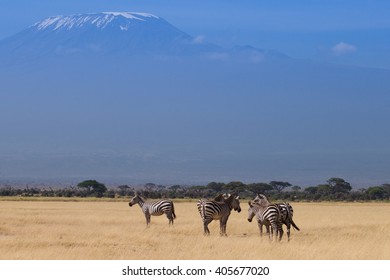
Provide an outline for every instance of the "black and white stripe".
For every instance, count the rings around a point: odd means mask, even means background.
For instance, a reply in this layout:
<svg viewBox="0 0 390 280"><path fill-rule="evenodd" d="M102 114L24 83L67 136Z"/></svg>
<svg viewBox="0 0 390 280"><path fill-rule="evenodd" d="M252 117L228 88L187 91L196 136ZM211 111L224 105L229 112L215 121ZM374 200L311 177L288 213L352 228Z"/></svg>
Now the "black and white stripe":
<svg viewBox="0 0 390 280"><path fill-rule="evenodd" d="M176 217L175 213L174 208L173 202L169 200L161 200L153 202L147 202L141 196L137 195L129 202L129 206L131 207L136 204L139 204L145 216L147 225L148 227L150 224L150 220L151 216L159 216L165 214L167 217L169 221L169 225L173 224Z"/></svg>
<svg viewBox="0 0 390 280"><path fill-rule="evenodd" d="M231 194L226 197L220 196L218 197L218 201L214 200L206 200L202 199L197 202L197 207L203 222L204 230L204 235L209 235L210 231L208 228L208 224L215 220L220 220L220 235L226 236L226 225L232 209L238 212L242 211L241 210L239 201L239 197L235 194Z"/></svg>

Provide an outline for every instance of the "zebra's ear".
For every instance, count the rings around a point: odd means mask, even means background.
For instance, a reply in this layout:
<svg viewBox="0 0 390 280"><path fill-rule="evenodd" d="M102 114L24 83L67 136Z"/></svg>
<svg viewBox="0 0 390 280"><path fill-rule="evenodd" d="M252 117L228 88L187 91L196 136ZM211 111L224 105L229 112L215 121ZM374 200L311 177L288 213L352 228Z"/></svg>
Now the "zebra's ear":
<svg viewBox="0 0 390 280"><path fill-rule="evenodd" d="M239 199L239 196L237 194L236 199Z"/></svg>

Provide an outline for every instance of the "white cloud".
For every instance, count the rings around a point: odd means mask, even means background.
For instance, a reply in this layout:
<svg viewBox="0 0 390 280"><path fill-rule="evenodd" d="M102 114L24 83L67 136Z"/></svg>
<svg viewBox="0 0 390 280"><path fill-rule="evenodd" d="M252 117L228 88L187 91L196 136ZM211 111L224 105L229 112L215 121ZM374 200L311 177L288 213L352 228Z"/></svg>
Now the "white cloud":
<svg viewBox="0 0 390 280"><path fill-rule="evenodd" d="M203 38L205 37L200 35L196 37L195 37L193 41L194 44L201 44L203 43L205 38Z"/></svg>
<svg viewBox="0 0 390 280"><path fill-rule="evenodd" d="M331 49L333 54L338 56L342 55L356 52L357 48L357 47L351 44L343 43L345 42L341 42L332 47L332 49Z"/></svg>

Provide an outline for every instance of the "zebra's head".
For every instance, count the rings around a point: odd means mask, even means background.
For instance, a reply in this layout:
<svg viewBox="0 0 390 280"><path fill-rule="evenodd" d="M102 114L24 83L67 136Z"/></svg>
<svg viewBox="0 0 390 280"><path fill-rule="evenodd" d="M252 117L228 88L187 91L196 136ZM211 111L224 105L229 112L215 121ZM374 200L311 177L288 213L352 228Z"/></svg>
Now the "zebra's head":
<svg viewBox="0 0 390 280"><path fill-rule="evenodd" d="M215 201L223 202L225 199L226 198L224 194L220 194L214 198L214 202Z"/></svg>
<svg viewBox="0 0 390 280"><path fill-rule="evenodd" d="M248 215L248 221L251 222L252 222L252 220L256 213L255 214L254 207L250 201L247 203L249 204Z"/></svg>
<svg viewBox="0 0 390 280"><path fill-rule="evenodd" d="M141 197L139 195L135 195L137 196L133 197L129 203L130 208L131 207L136 204L137 204L141 201L143 201Z"/></svg>
<svg viewBox="0 0 390 280"><path fill-rule="evenodd" d="M254 200L253 201L254 203L264 206L270 204L270 202L267 197L263 194L258 193Z"/></svg>
<svg viewBox="0 0 390 280"><path fill-rule="evenodd" d="M234 193L232 194L230 194L228 198L224 201L229 200L231 200L231 206L232 206L231 208L239 213L241 212L241 209L239 200L239 196Z"/></svg>

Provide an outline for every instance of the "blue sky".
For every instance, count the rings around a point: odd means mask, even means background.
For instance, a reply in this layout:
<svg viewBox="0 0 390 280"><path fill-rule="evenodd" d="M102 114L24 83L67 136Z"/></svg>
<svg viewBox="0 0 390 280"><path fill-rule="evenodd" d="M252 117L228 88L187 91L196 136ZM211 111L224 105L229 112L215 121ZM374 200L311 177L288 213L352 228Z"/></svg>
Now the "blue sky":
<svg viewBox="0 0 390 280"><path fill-rule="evenodd" d="M43 176L59 177L84 176L94 173L117 179L119 174L142 183L151 182L187 183L220 180L264 181L284 180L303 185L321 183L332 177L341 176L360 187L389 182L390 155L388 118L390 79L390 1L300 1L254 0L242 1L220 0L201 1L163 0L146 1L114 0L0 0L0 39L8 37L49 16L108 11L148 12L160 16L181 30L195 37L226 47L249 45L262 49L273 49L299 59L256 64L182 64L144 66L140 69L125 61L120 72L116 63L100 70L101 57L90 66L72 68L72 61L59 66L52 64L19 72L1 69L0 81L0 134L0 177Z"/></svg>
<svg viewBox="0 0 390 280"><path fill-rule="evenodd" d="M2 0L0 12L0 39L9 36L37 21L52 15L82 13L105 11L133 11L150 12L162 17L180 29L194 36L202 36L205 40L225 46L244 45L251 45L259 48L274 49L283 52L292 57L390 69L390 18L388 14L390 7L390 1L367 1L357 0L335 1L331 0L311 1L268 1L256 0L240 1L224 0L202 1L158 0L154 1L126 0L103 1L93 0Z"/></svg>

